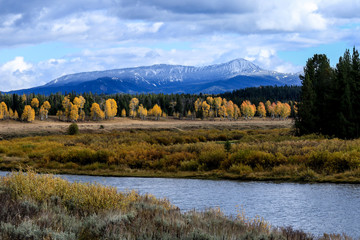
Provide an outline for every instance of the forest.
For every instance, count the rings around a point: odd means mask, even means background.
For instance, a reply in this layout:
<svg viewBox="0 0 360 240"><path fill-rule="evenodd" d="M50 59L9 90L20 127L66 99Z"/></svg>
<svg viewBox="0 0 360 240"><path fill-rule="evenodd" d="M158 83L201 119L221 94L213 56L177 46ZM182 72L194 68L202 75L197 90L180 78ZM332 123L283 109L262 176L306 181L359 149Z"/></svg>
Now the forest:
<svg viewBox="0 0 360 240"><path fill-rule="evenodd" d="M304 75L300 77L302 78L301 98L298 107L298 116L296 119L296 127L298 135L304 134L315 133L347 139L360 138L360 60L358 51L353 47L352 55L348 49L340 59L335 68L331 67L330 62L326 55L322 54L317 54L308 60L304 69Z"/></svg>
<svg viewBox="0 0 360 240"><path fill-rule="evenodd" d="M161 117L171 116L175 118L188 118L192 119L199 118L217 118L236 119L243 117L246 119L256 116L263 117L268 116L281 118L294 117L296 112L296 100L299 99L299 87L290 87L286 86L278 87L268 87L250 88L217 95L210 95L172 94L168 95L160 94L141 94L131 95L127 94L105 95L100 95L89 93L79 96L75 93L70 93L66 95L56 94L52 94L48 96L31 94L27 95L7 94L1 94L0 97L1 106L0 111L0 119L8 119L21 120L30 122L34 120L36 115L41 120L46 120L49 115L57 115L61 121L77 121L110 119L116 116L137 118L144 119L151 117L157 120Z"/></svg>

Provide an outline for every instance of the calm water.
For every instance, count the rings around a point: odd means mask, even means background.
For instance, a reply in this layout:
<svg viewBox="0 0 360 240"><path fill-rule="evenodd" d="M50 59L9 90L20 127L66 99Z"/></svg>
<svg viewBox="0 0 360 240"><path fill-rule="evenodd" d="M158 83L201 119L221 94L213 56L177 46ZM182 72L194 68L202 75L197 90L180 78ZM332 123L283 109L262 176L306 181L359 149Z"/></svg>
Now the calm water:
<svg viewBox="0 0 360 240"><path fill-rule="evenodd" d="M166 197L175 205L184 210L196 209L201 210L211 207L219 207L228 215L235 215L239 209L243 208L249 217L261 216L274 226L290 226L318 235L325 233L345 233L356 238L360 238L360 185L346 184L309 184L258 182L243 182L220 180L222 181L202 180L178 179L142 178L94 177L88 176L62 175L61 177L71 181L94 182L116 187L120 190L134 189L142 193L150 193L158 197ZM0 172L4 176L7 172Z"/></svg>

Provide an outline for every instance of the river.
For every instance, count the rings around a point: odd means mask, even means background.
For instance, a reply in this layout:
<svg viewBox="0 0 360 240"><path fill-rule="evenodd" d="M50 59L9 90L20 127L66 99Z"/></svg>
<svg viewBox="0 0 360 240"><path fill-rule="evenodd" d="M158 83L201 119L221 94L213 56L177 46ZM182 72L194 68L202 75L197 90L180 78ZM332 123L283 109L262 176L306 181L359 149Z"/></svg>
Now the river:
<svg viewBox="0 0 360 240"><path fill-rule="evenodd" d="M164 178L102 177L73 175L60 175L70 181L93 182L115 187L120 190L133 189L142 193L150 193L158 197L166 197L175 205L184 211L193 209L202 210L211 207L220 207L223 212L228 215L236 215L238 211L244 210L247 217L261 216L273 226L289 226L309 232L317 236L327 233L345 233L350 236L360 238L360 185L352 184L308 184L261 182L245 182L221 180L170 179ZM0 172L0 176L6 174L6 172Z"/></svg>

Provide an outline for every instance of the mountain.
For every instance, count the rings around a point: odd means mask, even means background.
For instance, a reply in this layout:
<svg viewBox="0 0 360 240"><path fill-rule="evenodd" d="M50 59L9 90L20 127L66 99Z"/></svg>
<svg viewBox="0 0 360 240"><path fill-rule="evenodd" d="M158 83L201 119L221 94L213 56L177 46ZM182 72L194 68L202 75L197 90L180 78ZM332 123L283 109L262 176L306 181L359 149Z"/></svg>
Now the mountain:
<svg viewBox="0 0 360 240"><path fill-rule="evenodd" d="M48 94L58 92L64 93L74 91L78 93L86 92L112 94L117 93L219 93L243 88L270 85L300 85L298 74L286 74L265 70L254 64L244 59L236 59L226 63L199 67L161 64L149 66L99 71L78 73L67 75L57 78L42 86L27 89L12 91L8 93L35 93Z"/></svg>

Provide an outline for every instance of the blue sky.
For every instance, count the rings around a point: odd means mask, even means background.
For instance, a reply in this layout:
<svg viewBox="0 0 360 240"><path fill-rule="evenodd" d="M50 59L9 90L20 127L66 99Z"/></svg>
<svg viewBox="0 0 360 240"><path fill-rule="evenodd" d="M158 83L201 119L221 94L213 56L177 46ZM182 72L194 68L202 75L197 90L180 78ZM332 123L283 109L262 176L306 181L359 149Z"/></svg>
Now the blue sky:
<svg viewBox="0 0 360 240"><path fill-rule="evenodd" d="M334 67L346 48L358 47L360 43L360 0L354 0L188 0L71 0L14 0L10 1L0 0L0 90L5 91L42 85L60 76L78 72L158 64L162 63L200 66L225 62L238 58L244 58L266 69L282 72L300 72L307 60L315 53L326 53Z"/></svg>

